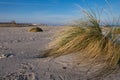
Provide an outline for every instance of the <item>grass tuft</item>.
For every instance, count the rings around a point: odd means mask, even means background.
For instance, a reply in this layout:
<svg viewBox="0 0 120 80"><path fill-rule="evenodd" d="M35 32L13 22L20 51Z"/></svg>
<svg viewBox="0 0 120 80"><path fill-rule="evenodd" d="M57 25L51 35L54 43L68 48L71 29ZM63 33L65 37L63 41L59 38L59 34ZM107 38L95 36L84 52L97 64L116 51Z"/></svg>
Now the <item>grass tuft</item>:
<svg viewBox="0 0 120 80"><path fill-rule="evenodd" d="M63 56L69 54L73 54L77 55L76 60L83 63L87 63L91 64L89 65L98 63L100 64L104 64L104 68L101 72L100 74L106 70L110 69L118 64L120 60L120 48L119 41L116 35L117 34L119 33L119 28L111 28L103 34L102 28L100 26L100 21L95 14L95 13L84 10L83 11L83 12L86 18L86 21L83 22L86 22L85 25L81 26L75 26L67 28L62 34L57 37L56 38L53 42L51 42L50 50L43 55L47 57L51 57L55 58L61 56ZM84 26L86 25L87 23L87 26Z"/></svg>
<svg viewBox="0 0 120 80"><path fill-rule="evenodd" d="M34 27L28 30L30 32L42 32L44 31L40 28L38 27Z"/></svg>
<svg viewBox="0 0 120 80"><path fill-rule="evenodd" d="M91 60L95 60L100 58L100 60L102 56L103 57L101 61L105 62L110 65L112 66L113 65L117 64L119 60L120 56L119 50L120 52L120 46L113 42L111 40L108 35L106 36L101 33L103 32L100 32L93 28L89 27L84 28L82 27L70 27L67 32L62 33L65 34L58 37L60 38L56 38L56 40L51 43L52 47L52 48L49 52L44 55L46 56L50 56L57 57L62 56L68 54L77 52L78 54L82 52L83 54L83 56L79 58L76 58L82 60L86 59L89 60L89 59Z"/></svg>

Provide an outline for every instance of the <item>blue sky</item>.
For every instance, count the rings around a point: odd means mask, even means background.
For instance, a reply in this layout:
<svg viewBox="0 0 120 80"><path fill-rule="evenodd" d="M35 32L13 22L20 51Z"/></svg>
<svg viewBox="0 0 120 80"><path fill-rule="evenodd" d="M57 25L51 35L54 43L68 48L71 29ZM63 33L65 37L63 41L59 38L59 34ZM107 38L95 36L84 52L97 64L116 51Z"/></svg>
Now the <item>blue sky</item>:
<svg viewBox="0 0 120 80"><path fill-rule="evenodd" d="M79 8L78 5L80 5L82 7L87 9L89 7L85 4L88 3L91 8L97 8L95 7L101 8L110 9L105 1L106 0L0 0L0 21L6 22L4 21L9 21L16 20L14 21L19 22L24 23L22 22L31 23L40 23L57 24L62 24L69 23L71 21L76 20L80 18L82 13L81 13ZM117 13L115 14L118 15L120 14L119 6L120 8L120 0L107 0L110 2L113 12Z"/></svg>

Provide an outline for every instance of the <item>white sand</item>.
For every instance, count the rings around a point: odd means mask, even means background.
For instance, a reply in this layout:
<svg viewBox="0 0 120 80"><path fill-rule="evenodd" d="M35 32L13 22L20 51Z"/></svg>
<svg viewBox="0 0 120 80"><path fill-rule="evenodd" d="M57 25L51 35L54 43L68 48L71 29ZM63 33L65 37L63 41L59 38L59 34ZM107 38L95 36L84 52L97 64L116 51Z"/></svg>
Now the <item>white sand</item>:
<svg viewBox="0 0 120 80"><path fill-rule="evenodd" d="M18 27L8 28L9 27L0 28L0 80L101 80L99 79L106 80L120 80L120 71L118 70L115 72L111 74L106 77L104 77L98 76L100 77L90 79L90 77L86 74L87 68L85 67L76 67L69 64L67 64L61 61L62 60L69 60L68 57L71 59L69 56L61 57L57 59L49 61L49 58L38 58L38 55L42 55L44 52L45 48L52 39L53 41L53 35L58 31L61 29L65 28L63 27L44 27L40 27L43 29L43 32L39 32L35 33L26 31L31 27L27 27L17 28Z"/></svg>

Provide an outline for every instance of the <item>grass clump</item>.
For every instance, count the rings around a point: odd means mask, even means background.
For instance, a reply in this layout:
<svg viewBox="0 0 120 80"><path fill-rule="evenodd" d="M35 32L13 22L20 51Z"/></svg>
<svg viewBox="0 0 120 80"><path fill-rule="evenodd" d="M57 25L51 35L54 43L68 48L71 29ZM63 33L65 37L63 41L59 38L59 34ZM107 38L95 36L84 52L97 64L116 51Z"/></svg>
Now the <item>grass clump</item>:
<svg viewBox="0 0 120 80"><path fill-rule="evenodd" d="M34 27L30 29L29 28L29 32L42 32L44 31L40 28L38 27Z"/></svg>
<svg viewBox="0 0 120 80"><path fill-rule="evenodd" d="M85 27L87 28L79 27L72 27L66 32L62 34L64 34L63 36L59 36L59 38L55 38L57 39L50 44L53 46L51 50L49 51L51 52L46 53L45 56L50 56L57 57L72 53L76 53L81 54L81 53L83 54L81 58L81 55L80 58L76 58L83 61L87 59L89 61L94 61L98 59L101 59L102 62L105 63L110 66L110 65L112 66L117 64L119 60L120 56L120 46L115 43L110 39L109 35L103 35L101 31L100 31L94 27Z"/></svg>
<svg viewBox="0 0 120 80"><path fill-rule="evenodd" d="M68 54L75 53L81 54L82 52L82 55L78 56L77 60L84 62L91 62L91 64L92 64L97 61L100 63L102 63L106 64L107 67L111 67L115 66L119 62L120 56L120 45L116 43L116 37L112 32L114 29L111 28L110 31L105 34L103 34L100 26L100 20L98 20L96 16L93 12L94 11L90 12L85 10L83 10L83 14L84 13L87 20L87 26L85 27L79 26L75 27L71 27L66 30L60 36L56 38L57 39L50 44L51 45L52 45L50 50L46 53L45 54L44 56L48 57L51 56L55 58L61 56Z"/></svg>

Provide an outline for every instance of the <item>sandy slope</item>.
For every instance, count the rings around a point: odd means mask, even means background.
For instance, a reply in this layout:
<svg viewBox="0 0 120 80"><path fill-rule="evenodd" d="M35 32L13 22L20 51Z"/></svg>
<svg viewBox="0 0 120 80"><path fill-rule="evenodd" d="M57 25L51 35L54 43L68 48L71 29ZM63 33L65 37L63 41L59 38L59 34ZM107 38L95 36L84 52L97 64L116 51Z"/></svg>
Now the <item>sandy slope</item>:
<svg viewBox="0 0 120 80"><path fill-rule="evenodd" d="M67 56L61 57L57 59L53 60L49 60L49 58L39 58L38 55L41 55L41 57L43 53L46 48L45 48L50 41L53 40L53 35L58 31L61 29L65 28L63 27L47 27L43 26L45 27L40 27L42 28L44 32L40 32L36 33L28 32L29 27L25 27L19 28L15 27L11 28L4 27L6 28L0 28L0 80L90 80L90 77L87 74L87 68L83 66L84 67L78 67L72 66L61 61L62 60L68 60L69 63L69 58L72 59L69 54L69 56ZM113 73L110 75L106 77L94 78L94 79L92 78L91 80L97 80L101 79L106 80L120 80L120 71L118 70L117 70L118 72Z"/></svg>

